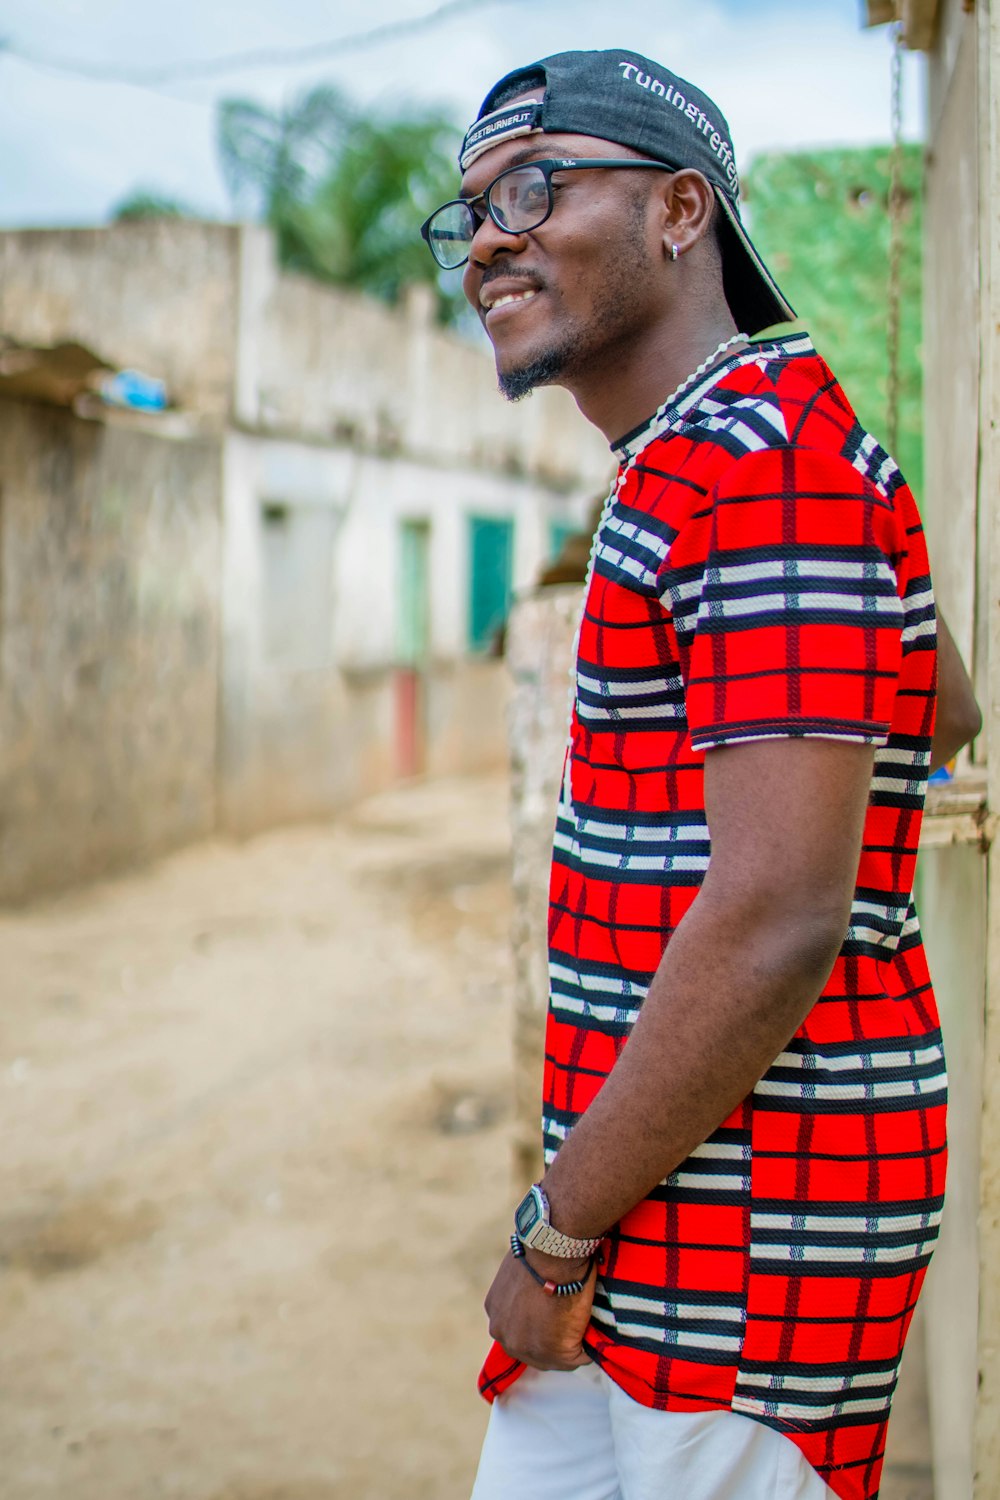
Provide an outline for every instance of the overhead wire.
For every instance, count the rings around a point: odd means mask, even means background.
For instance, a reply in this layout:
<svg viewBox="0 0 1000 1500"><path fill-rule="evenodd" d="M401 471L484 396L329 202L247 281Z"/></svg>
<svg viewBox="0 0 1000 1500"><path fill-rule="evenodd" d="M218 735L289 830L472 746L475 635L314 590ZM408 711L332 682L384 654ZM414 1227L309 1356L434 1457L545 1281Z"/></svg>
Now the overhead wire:
<svg viewBox="0 0 1000 1500"><path fill-rule="evenodd" d="M30 66L71 75L88 81L129 84L141 87L213 77L253 69L302 65L338 56L429 30L457 16L516 0L446 0L421 16L399 19L325 41L284 48L257 48L210 58L141 68L96 63L33 52L8 39L0 38L0 58L6 55Z"/></svg>

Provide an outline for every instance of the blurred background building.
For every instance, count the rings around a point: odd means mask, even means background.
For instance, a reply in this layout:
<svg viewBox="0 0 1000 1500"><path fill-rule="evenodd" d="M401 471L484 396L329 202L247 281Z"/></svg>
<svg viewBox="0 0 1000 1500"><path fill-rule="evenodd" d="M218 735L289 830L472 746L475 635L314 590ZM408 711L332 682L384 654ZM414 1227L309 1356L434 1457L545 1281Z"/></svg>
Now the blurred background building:
<svg viewBox="0 0 1000 1500"><path fill-rule="evenodd" d="M610 467L604 442L584 428L565 394L550 390L515 412L498 399L488 356L434 321L431 289L417 284L398 306L277 268L272 230L156 216L92 231L8 232L0 235L0 324L8 343L0 393L4 621L0 753L0 899L17 899L152 856L217 830L246 834L285 820L325 816L401 777L495 768L505 757L505 677L497 648L511 598L583 522L586 505ZM109 371L138 368L162 379L165 405L117 405ZM94 353L76 372L65 372L66 345Z"/></svg>

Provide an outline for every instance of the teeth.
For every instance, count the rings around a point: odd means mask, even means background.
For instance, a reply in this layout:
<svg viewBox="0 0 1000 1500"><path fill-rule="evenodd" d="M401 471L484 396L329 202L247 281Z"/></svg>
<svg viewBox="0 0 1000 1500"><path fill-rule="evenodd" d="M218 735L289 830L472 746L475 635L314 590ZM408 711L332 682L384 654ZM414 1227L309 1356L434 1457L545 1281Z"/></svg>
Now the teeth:
<svg viewBox="0 0 1000 1500"><path fill-rule="evenodd" d="M533 290L527 290L527 291L505 295L494 301L490 302L484 301L484 305L489 309L494 309L508 304L532 299L537 293Z"/></svg>

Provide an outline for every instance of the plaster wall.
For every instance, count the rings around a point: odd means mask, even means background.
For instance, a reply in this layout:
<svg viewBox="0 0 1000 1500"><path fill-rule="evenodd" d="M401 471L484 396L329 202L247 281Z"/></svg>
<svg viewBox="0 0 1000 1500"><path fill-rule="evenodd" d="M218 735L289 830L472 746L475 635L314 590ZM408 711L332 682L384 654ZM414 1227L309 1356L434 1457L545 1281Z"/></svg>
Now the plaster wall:
<svg viewBox="0 0 1000 1500"><path fill-rule="evenodd" d="M244 425L326 441L341 440L381 455L404 454L440 466L458 465L535 477L553 486L601 482L612 468L604 439L586 423L565 391L541 390L513 407L498 396L493 360L484 338L480 347L434 325L426 289L414 286L402 310L296 276L276 273L266 245L246 230L241 296L258 324L258 334L241 348L238 412Z"/></svg>
<svg viewBox="0 0 1000 1500"><path fill-rule="evenodd" d="M224 471L222 800L224 824L241 832L286 818L323 815L394 779L400 659L400 530L404 520L427 526L429 639L422 675L425 769L432 774L487 768L505 760L506 676L498 660L468 654L469 516L509 519L514 524L514 588L527 589L547 555L549 520L583 524L589 495L547 491L535 482L471 467L439 467L407 457L378 456L343 444L326 446L233 432L226 440ZM275 548L288 562L275 571ZM302 607L306 591L315 599L315 607Z"/></svg>
<svg viewBox="0 0 1000 1500"><path fill-rule="evenodd" d="M548 892L556 808L567 733L569 675L583 590L576 584L543 589L519 602L509 624L507 660L512 688L510 730L513 909L511 931L515 971L513 1034L515 1106L512 1171L514 1198L543 1174L540 1116L545 1030L549 991L548 956Z"/></svg>
<svg viewBox="0 0 1000 1500"><path fill-rule="evenodd" d="M218 650L217 578L219 565L218 444L210 441L179 444L118 427L80 421L66 412L0 401L0 901L15 901L151 857L210 832L215 822Z"/></svg>
<svg viewBox="0 0 1000 1500"><path fill-rule="evenodd" d="M217 418L229 413L235 371L240 227L165 218L89 229L5 231L0 234L0 331L24 343L48 344L74 339L87 345L113 365L136 368L165 380L174 403Z"/></svg>
<svg viewBox="0 0 1000 1500"><path fill-rule="evenodd" d="M491 354L436 327L420 288L399 308L278 272L271 233L260 228L165 220L88 230L0 232L0 331L26 343L84 342L113 364L138 367L166 379L173 400L198 420L186 430L218 435L189 446L142 435L122 417L105 427L21 406L5 469L28 486L42 530L73 515L76 495L94 495L93 512L101 517L100 558L86 520L76 548L77 594L59 589L52 634L71 630L103 684L85 730L77 697L60 740L61 792L94 826L66 852L53 853L41 814L29 856L29 816L8 853L21 870L0 892L84 876L211 827L218 801L220 825L238 832L331 812L398 775L401 524L421 521L429 537L429 641L420 684L424 768L431 773L478 769L503 760L506 679L499 662L468 653L469 517L493 517L513 522L515 590L529 586L549 552L551 524L580 524L613 469L606 446L562 392L544 391L512 408L498 395ZM153 560L133 532L155 492L193 518L156 542L173 565L177 588L190 587L200 600L199 620L211 636L181 697L197 696L203 722L196 726L182 713L149 749L148 787L160 786L177 738L185 744L191 780L218 787L207 799L183 792L184 815L157 793L138 816L140 768L103 784L93 749L102 732L124 745L137 734L127 714L158 724L172 709L173 620L167 613L161 647L144 616L140 651L128 591L146 589ZM119 495L118 591L96 636L89 598L102 598L115 540L103 497ZM55 586L64 559L24 555L19 534L4 566ZM28 433L57 433L52 452L70 453L63 466L44 465ZM130 673L137 650L149 666L146 703L136 707ZM217 711L207 710L210 674L216 673ZM189 506L174 488L193 475ZM31 785L45 778L43 755Z"/></svg>

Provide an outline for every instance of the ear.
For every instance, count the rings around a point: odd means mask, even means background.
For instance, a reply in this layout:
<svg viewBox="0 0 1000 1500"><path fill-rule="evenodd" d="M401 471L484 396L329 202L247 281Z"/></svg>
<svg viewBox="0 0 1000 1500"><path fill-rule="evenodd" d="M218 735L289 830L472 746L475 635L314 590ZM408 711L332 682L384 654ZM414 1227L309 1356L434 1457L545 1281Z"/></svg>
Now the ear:
<svg viewBox="0 0 1000 1500"><path fill-rule="evenodd" d="M664 178L661 193L663 252L666 259L673 259L673 245L681 255L700 241L708 231L715 211L715 196L712 187L701 173L691 169L683 169Z"/></svg>

